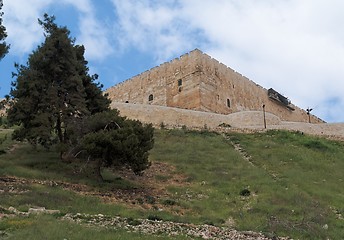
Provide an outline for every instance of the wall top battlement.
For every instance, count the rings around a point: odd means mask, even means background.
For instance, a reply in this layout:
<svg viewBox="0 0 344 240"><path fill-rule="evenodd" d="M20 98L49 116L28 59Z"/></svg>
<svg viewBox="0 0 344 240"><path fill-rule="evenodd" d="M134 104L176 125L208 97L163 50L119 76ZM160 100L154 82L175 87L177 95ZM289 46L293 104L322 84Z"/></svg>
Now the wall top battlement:
<svg viewBox="0 0 344 240"><path fill-rule="evenodd" d="M119 83L105 90L106 93L110 88L115 88L132 80L141 77L145 76L150 74L158 69L164 68L168 66L170 66L187 58L192 58L195 60L200 57L214 63L235 73L238 74L243 77L250 81L251 81L258 86L266 90L268 90L255 83L251 80L245 76L231 68L214 58L197 48L195 48L195 49L176 58L170 60L170 61L162 63L134 76Z"/></svg>
<svg viewBox="0 0 344 240"><path fill-rule="evenodd" d="M140 77L151 74L153 72L158 69L166 67L176 63L176 62L180 62L180 61L185 59L186 58L191 57L195 59L198 57L196 56L205 56L209 58L209 59L213 59L208 55L204 53L200 50L196 48L196 49L193 50L180 56L180 57L175 58L167 62L162 63L147 70L121 82L105 90L105 92L113 88L115 88L130 81L139 77Z"/></svg>

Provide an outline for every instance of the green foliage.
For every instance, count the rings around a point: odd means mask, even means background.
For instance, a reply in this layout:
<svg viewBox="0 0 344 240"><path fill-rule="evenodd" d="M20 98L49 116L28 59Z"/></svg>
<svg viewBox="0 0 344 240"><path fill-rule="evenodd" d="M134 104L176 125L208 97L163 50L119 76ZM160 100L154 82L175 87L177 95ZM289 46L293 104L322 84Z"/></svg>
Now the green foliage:
<svg viewBox="0 0 344 240"><path fill-rule="evenodd" d="M13 130L9 129L1 129L0 127L0 155L5 154L7 152L9 147L11 143L11 135Z"/></svg>
<svg viewBox="0 0 344 240"><path fill-rule="evenodd" d="M155 198L156 197L152 196L147 195L146 197L145 195L146 201L148 204L155 204L156 202Z"/></svg>
<svg viewBox="0 0 344 240"><path fill-rule="evenodd" d="M4 116L0 116L0 127L5 128L5 129L9 128L9 124L7 119L8 118Z"/></svg>
<svg viewBox="0 0 344 240"><path fill-rule="evenodd" d="M150 166L150 162L148 160L148 152L153 146L153 129L152 125L143 125L140 121L129 120L119 116L118 110L110 110L104 112L98 113L84 119L82 123L77 123L80 132L76 132L75 143L71 143L75 151L83 151L82 158L98 161L98 169L102 166L109 167L126 167L132 170L135 174L139 174ZM73 146L78 143L77 149Z"/></svg>
<svg viewBox="0 0 344 240"><path fill-rule="evenodd" d="M2 20L3 12L1 12L1 10L3 6L3 2L4 1L0 0L0 60L7 54L10 46L5 43L4 40L7 36L6 29L2 24Z"/></svg>
<svg viewBox="0 0 344 240"><path fill-rule="evenodd" d="M59 220L52 216L35 216L24 219L17 218L11 219L5 219L2 225L6 225L6 229L10 237L4 238L10 240L14 239L17 240L47 240L45 239L54 240L68 239L83 240L92 240L96 239L109 240L135 240L180 239L188 239L185 237L177 237L179 236L170 237L162 235L145 235L141 233L135 233L122 229L92 227ZM130 222L132 225L137 224L136 219Z"/></svg>
<svg viewBox="0 0 344 240"><path fill-rule="evenodd" d="M315 139L317 140L312 140L314 139L305 141L303 145L308 148L311 149L322 151L326 151L330 149L330 148L327 144L322 141Z"/></svg>
<svg viewBox="0 0 344 240"><path fill-rule="evenodd" d="M13 74L16 79L12 84L11 96L15 100L13 105L8 112L8 118L10 123L20 125L20 128L16 129L13 137L18 140L28 139L31 144L40 144L46 147L49 147L57 142L65 144L68 140L71 131L70 126L75 119L108 109L109 100L102 95L99 84L93 83L97 76L89 76L88 71L87 62L84 58L84 46L79 46L74 44L75 40L71 38L69 30L65 27L60 27L55 24L55 18L44 14L44 20L39 20L39 23L45 31L45 41L30 55L26 65L22 65L16 64L17 72Z"/></svg>
<svg viewBox="0 0 344 240"><path fill-rule="evenodd" d="M242 190L241 189L240 194L241 196L245 196L246 197L251 195L251 192L246 188Z"/></svg>
<svg viewBox="0 0 344 240"><path fill-rule="evenodd" d="M160 216L156 215L148 215L147 218L148 220L155 221L159 221L163 220Z"/></svg>
<svg viewBox="0 0 344 240"><path fill-rule="evenodd" d="M165 205L169 205L172 206L177 204L177 202L175 200L171 199L165 199L165 201L164 199L162 203Z"/></svg>

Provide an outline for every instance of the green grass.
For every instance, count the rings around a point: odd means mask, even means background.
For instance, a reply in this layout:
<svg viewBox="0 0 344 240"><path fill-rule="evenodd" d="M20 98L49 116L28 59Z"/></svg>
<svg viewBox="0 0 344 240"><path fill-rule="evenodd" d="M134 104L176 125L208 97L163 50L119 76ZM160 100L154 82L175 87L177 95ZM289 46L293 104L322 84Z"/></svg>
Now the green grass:
<svg viewBox="0 0 344 240"><path fill-rule="evenodd" d="M99 198L90 196L85 196L57 187L52 187L40 185L29 185L23 190L27 190L23 193L19 194L3 193L1 196L1 206L6 208L13 206L22 211L28 211L29 208L39 206L48 209L57 209L61 211L61 214L72 213L78 213L96 214L100 213L105 215L116 216L121 216L138 218L144 215L141 209L129 208L122 204L107 204L101 201Z"/></svg>
<svg viewBox="0 0 344 240"><path fill-rule="evenodd" d="M45 239L54 240L68 239L81 240L92 240L96 239L109 240L133 240L138 239L142 240L173 239L187 239L184 237L175 237L171 238L163 235L143 235L145 234L127 232L126 230L106 228L99 228L80 225L65 221L58 220L52 216L33 216L35 217L23 218L17 218L5 219L4 221L0 221L0 230L6 230L6 239L11 240L47 240Z"/></svg>
<svg viewBox="0 0 344 240"><path fill-rule="evenodd" d="M175 165L178 173L187 174L190 185L186 187L171 187L170 191L176 202L190 211L184 221L202 223L222 224L230 217L234 218L237 229L246 230L262 231L271 236L278 235L285 235L297 238L323 239L327 237L334 239L344 238L344 221L336 219L333 209L343 214L344 204L343 200L344 188L343 180L344 158L344 143L282 131L275 131L259 134L229 134L231 140L241 145L252 158L253 166L243 159L221 135L205 132L201 133L171 130L156 132L156 144L151 154L152 159L156 161L164 161ZM239 196L242 189L248 189L252 195L247 197ZM327 224L327 231L323 228Z"/></svg>
<svg viewBox="0 0 344 240"><path fill-rule="evenodd" d="M59 187L44 186L35 184L26 186L27 192L20 194L1 193L1 205L5 207L13 206L25 211L31 206L41 206L50 209L58 209L63 212L99 214L137 218L153 218L198 224L203 223L218 225L226 225L229 219L234 220L235 228L242 230L262 231L269 236L289 236L295 239L344 239L344 221L338 219L335 213L344 215L344 174L344 143L285 131L269 131L265 133L249 134L229 133L228 137L234 142L240 144L247 153L252 156L251 161L253 165L246 161L222 135L205 131L195 132L183 130L155 130L155 145L150 154L150 161L163 162L174 165L176 174L185 176L184 182L166 187L170 195L154 201L163 205L163 210L147 209L121 204L109 204L102 202L98 197L83 196ZM46 180L56 180L75 183L83 183L97 190L105 192L118 188L126 189L141 188L143 184L120 178L110 171L104 171L105 183L99 184L92 176L91 172L80 171L80 164L60 162L56 153L40 149L34 150L26 144L19 144L14 152L0 155L0 176L6 175ZM101 232L100 239L107 239L107 234L111 235L113 230L95 229L72 225L72 229L77 232L79 227L86 237L93 234L87 232ZM39 226L41 219L33 219L33 224L13 231L16 237ZM153 178L158 182L167 183L170 177L158 172ZM58 223L56 228L69 228L52 216L47 222ZM133 234L123 236L123 239L134 239L142 236ZM11 147L12 142L6 139L6 149ZM79 235L72 239L83 239ZM119 235L128 233L117 231ZM247 196L242 196L245 189ZM58 239L63 239L61 234Z"/></svg>
<svg viewBox="0 0 344 240"><path fill-rule="evenodd" d="M264 213L268 219L262 221L264 231L285 233L292 236L305 238L320 239L328 238L333 239L344 239L344 221L336 219L333 209L343 214L344 204L343 200L344 194L343 172L344 166L344 143L304 135L296 132L278 131L270 131L263 134L232 134L231 138L240 143L247 152L252 156L252 160L256 167L265 171L270 178L270 185L264 184L257 188L260 201L252 208L253 214L248 214L256 218L263 218ZM328 230L323 229L325 225L329 226ZM244 227L246 222L239 224ZM256 180L258 184L262 180Z"/></svg>
<svg viewBox="0 0 344 240"><path fill-rule="evenodd" d="M0 156L6 154L8 152L10 144L12 143L11 139L11 135L13 131L12 129L4 129L0 127Z"/></svg>

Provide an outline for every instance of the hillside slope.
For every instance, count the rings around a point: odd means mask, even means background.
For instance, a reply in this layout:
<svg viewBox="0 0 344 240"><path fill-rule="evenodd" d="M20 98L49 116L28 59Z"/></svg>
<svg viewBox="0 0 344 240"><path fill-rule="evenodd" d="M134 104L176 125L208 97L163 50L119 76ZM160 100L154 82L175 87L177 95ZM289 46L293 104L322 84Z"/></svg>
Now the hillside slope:
<svg viewBox="0 0 344 240"><path fill-rule="evenodd" d="M149 155L153 165L143 176L136 176L124 171L111 172L104 169L105 183L97 183L84 165L74 163L66 164L59 161L56 153L38 149L34 150L26 144L10 142L7 132L0 132L1 146L4 152L0 157L0 195L1 199L0 218L0 233L12 239L45 239L48 232L50 239L94 239L94 234L98 232L97 239L112 239L106 236L116 236L120 239L142 238L151 239L149 235L131 235L122 229L105 224L119 216L126 219L126 224L139 226L144 223L144 219L170 221L195 225L200 230L202 225L224 227L227 234L232 228L239 230L244 237L247 231L262 232L267 238L272 239L278 236L289 236L295 239L344 239L344 227L343 214L344 210L343 195L344 143L313 137L294 132L278 131L270 131L262 133L246 134L232 132L221 134L205 131L190 131L184 128L180 130L155 130L155 146ZM25 212L34 207L42 207L61 211L52 217L11 217L10 206ZM211 236L215 239L221 239L220 231L215 228L205 227L204 237ZM60 220L64 215L69 216L79 216L81 225L68 224L68 230L65 220ZM167 239L167 231L154 232L154 237ZM46 228L44 232L37 230L44 221ZM172 229L182 226L169 224ZM84 224L94 226L90 228L83 228ZM37 231L42 233L42 237L37 237ZM180 239L184 239L185 235L179 235Z"/></svg>

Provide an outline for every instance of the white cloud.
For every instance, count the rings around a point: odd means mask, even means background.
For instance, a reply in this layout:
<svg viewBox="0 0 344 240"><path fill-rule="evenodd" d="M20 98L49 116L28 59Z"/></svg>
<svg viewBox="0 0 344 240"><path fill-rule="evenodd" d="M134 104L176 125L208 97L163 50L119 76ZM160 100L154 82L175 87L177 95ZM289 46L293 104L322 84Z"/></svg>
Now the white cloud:
<svg viewBox="0 0 344 240"><path fill-rule="evenodd" d="M157 61L161 61L184 50L185 51L189 50L196 42L196 34L186 34L189 33L195 33L193 29L189 28L187 22L180 15L180 9L179 5L174 5L175 1L157 1L129 0L125 1L119 0L112 0L118 16L118 21L115 33L122 48L135 47L142 51L155 53L155 57Z"/></svg>
<svg viewBox="0 0 344 240"><path fill-rule="evenodd" d="M5 1L3 9L5 13L4 18L4 24L6 27L8 34L7 42L11 44L11 53L22 55L32 51L44 38L42 29L38 24L37 19L42 17L44 12L51 7L55 5L74 6L78 11L79 16L75 16L78 21L80 32L80 36L77 36L77 43L85 45L86 51L86 58L93 60L102 60L112 53L113 51L107 35L107 31L98 20L95 12L95 8L90 0L62 0L58 2L51 0L32 0L28 1L18 0Z"/></svg>
<svg viewBox="0 0 344 240"><path fill-rule="evenodd" d="M153 55L157 64L196 48L200 49L264 87L272 87L289 97L297 105L303 108L312 107L315 114L330 121L344 121L344 94L344 30L343 0L279 0L266 0L262 1L246 0L235 1L219 0L110 0L115 7L114 14L117 20L113 24L105 22L101 12L96 12L100 1L84 0L6 0L3 9L5 14L3 19L8 33L7 42L11 44L10 54L21 55L31 52L43 39L43 31L37 23L37 19L42 17L43 13L54 6L65 7L73 6L78 12L74 17L79 29L76 43L85 45L87 59L95 62L107 59L116 51L125 51L131 48ZM115 47L119 42L119 47Z"/></svg>
<svg viewBox="0 0 344 240"><path fill-rule="evenodd" d="M53 2L52 0L41 1L41 0L24 1L20 0L11 0L9 1L5 1L3 6L4 16L4 24L6 28L8 35L7 42L11 44L11 51L20 54L26 53L32 50L34 46L38 44L43 38L42 31L41 27L38 24L37 19L41 17L41 13L43 9Z"/></svg>
<svg viewBox="0 0 344 240"><path fill-rule="evenodd" d="M272 0L258 1L246 0L236 1L220 0L212 1L200 0L176 1L172 7L170 2L166 2L132 1L112 0L116 7L124 45L134 46L143 51L150 51L155 54L157 59L167 59L178 53L197 47L248 77L266 88L272 87L288 96L294 103L303 108L314 107L314 113L331 121L339 119L344 122L344 113L337 111L343 106L344 76L344 16L341 12L344 7L344 2L340 0L323 1L319 0L296 0L280 1Z"/></svg>
<svg viewBox="0 0 344 240"><path fill-rule="evenodd" d="M90 0L64 0L65 3L73 5L79 12L79 28L81 35L77 37L77 42L85 46L86 52L85 54L87 59L94 60L103 60L114 52L113 48L110 42L109 31L103 23L99 21L96 15L95 11L96 7L92 4Z"/></svg>

